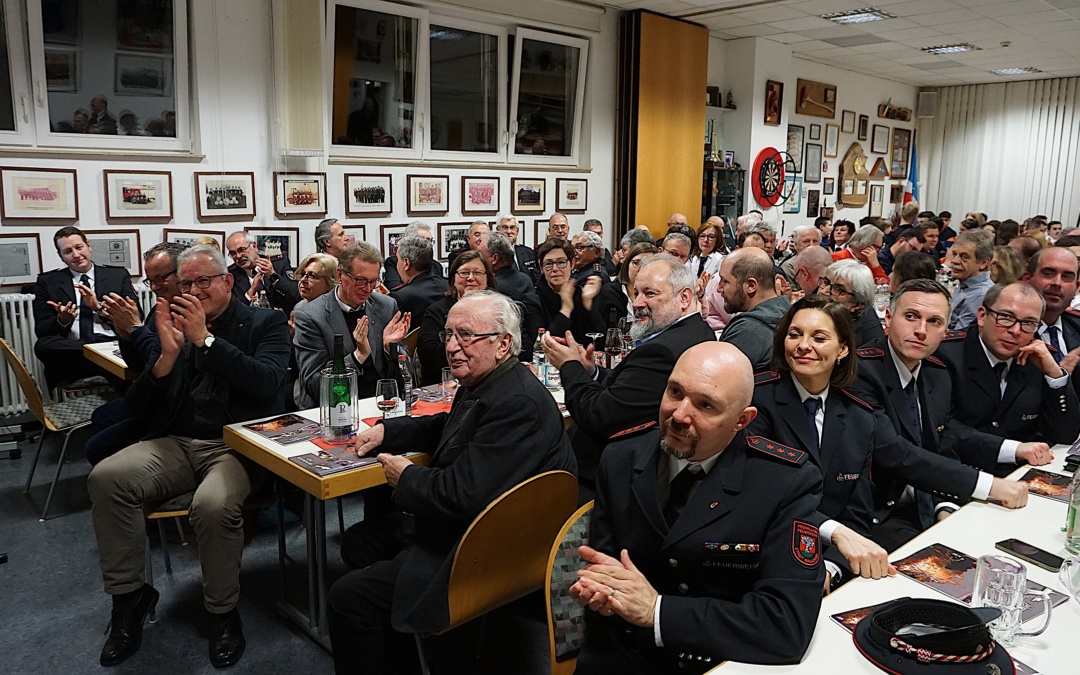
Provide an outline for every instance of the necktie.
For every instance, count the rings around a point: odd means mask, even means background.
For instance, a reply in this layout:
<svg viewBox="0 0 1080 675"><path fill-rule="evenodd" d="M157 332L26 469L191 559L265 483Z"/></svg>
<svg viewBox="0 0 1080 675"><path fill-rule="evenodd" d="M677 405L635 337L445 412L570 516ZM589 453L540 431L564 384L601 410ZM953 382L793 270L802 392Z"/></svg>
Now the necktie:
<svg viewBox="0 0 1080 675"><path fill-rule="evenodd" d="M1049 337L1048 343L1052 348L1051 353L1057 363L1060 364L1064 356L1062 352L1059 348L1059 336L1060 332L1058 326L1049 326L1045 329L1044 334Z"/></svg>
<svg viewBox="0 0 1080 675"><path fill-rule="evenodd" d="M80 302L79 321L80 341L84 343L92 343L95 341L94 332L94 315L87 302ZM89 275L83 274L80 279L80 283L92 289Z"/></svg>
<svg viewBox="0 0 1080 675"><path fill-rule="evenodd" d="M670 494L667 506L664 510L664 516L669 528L673 526L688 501L690 494L695 483L703 478L705 473L701 468L693 465L687 465L675 478L670 485Z"/></svg>
<svg viewBox="0 0 1080 675"><path fill-rule="evenodd" d="M914 377L904 389L908 405L909 422L912 428L917 431L915 440L917 444L923 444L923 432L918 397L917 381Z"/></svg>
<svg viewBox="0 0 1080 675"><path fill-rule="evenodd" d="M813 441L815 446L810 450L817 451L819 448L819 438L816 417L818 412L822 407L822 400L817 397L811 397L802 402L805 409Z"/></svg>
<svg viewBox="0 0 1080 675"><path fill-rule="evenodd" d="M1000 362L993 367L999 386L1000 392L1003 396L1005 385L1003 378L1007 367L1007 362Z"/></svg>
<svg viewBox="0 0 1080 675"><path fill-rule="evenodd" d="M354 331L359 319L365 315L365 309L363 305L355 311L347 311L343 312L350 334Z"/></svg>

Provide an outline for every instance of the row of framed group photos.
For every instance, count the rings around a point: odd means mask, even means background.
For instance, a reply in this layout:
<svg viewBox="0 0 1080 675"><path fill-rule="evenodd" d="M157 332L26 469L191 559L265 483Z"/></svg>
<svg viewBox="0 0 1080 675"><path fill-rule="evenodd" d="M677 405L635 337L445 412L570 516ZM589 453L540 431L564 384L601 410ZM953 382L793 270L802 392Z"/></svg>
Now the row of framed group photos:
<svg viewBox="0 0 1080 675"><path fill-rule="evenodd" d="M14 167L0 167L0 217L5 221L76 221L79 217L77 174L75 170ZM167 222L173 219L173 192L171 171L126 171L105 169L103 177L107 221ZM255 181L254 172L194 172L196 216L200 221L249 220L256 216ZM323 217L327 212L326 173L274 172L274 209L277 217ZM344 174L347 217L386 217L393 213L393 177L389 174ZM442 216L450 211L450 176L408 175L408 216ZM495 215L501 211L499 177L466 176L461 178L461 215ZM511 178L511 212L516 215L540 215L546 211L546 178ZM587 179L556 178L556 209L565 213L584 213L587 207Z"/></svg>

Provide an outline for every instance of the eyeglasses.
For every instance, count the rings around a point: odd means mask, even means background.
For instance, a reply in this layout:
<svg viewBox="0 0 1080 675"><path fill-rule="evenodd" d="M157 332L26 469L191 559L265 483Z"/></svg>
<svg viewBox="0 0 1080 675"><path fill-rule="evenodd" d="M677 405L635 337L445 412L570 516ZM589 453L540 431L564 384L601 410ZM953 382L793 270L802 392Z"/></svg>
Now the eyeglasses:
<svg viewBox="0 0 1080 675"><path fill-rule="evenodd" d="M549 224L549 230L554 231L560 231L564 232L569 230L569 224Z"/></svg>
<svg viewBox="0 0 1080 675"><path fill-rule="evenodd" d="M457 339L458 344L464 347L469 346L479 339L496 337L502 335L502 333L496 332L475 334L467 332L456 333L453 331L444 331L439 332L438 336L440 341L444 344L448 343L452 337Z"/></svg>
<svg viewBox="0 0 1080 675"><path fill-rule="evenodd" d="M840 295L852 295L851 291L850 291L838 283L833 283L827 278L822 278L819 283L818 289L823 288L830 291L831 294Z"/></svg>
<svg viewBox="0 0 1080 675"><path fill-rule="evenodd" d="M482 270L457 270L455 273L458 277L463 279L474 278L478 278L486 276L486 271Z"/></svg>
<svg viewBox="0 0 1080 675"><path fill-rule="evenodd" d="M310 272L305 272L300 275L297 279L299 281L309 281L328 280L320 274Z"/></svg>
<svg viewBox="0 0 1080 675"><path fill-rule="evenodd" d="M698 241L705 240L715 240L718 238L716 234L710 233L705 233L707 234L702 234L698 236Z"/></svg>
<svg viewBox="0 0 1080 675"><path fill-rule="evenodd" d="M573 245L573 249L578 252L583 251L587 249L592 248L592 246L585 244L575 244L577 245Z"/></svg>
<svg viewBox="0 0 1080 675"><path fill-rule="evenodd" d="M193 285L200 289L209 289L212 283L215 278L227 276L228 272L209 276L200 276L192 280L180 280L179 285L180 290L185 293L189 292Z"/></svg>
<svg viewBox="0 0 1080 675"><path fill-rule="evenodd" d="M373 287L379 284L379 279L370 280L356 277L343 269L339 268L339 272L349 278L357 285L361 287Z"/></svg>
<svg viewBox="0 0 1080 675"><path fill-rule="evenodd" d="M228 250L229 257L235 258L244 255L251 248L250 245L247 246L240 247L235 250Z"/></svg>
<svg viewBox="0 0 1080 675"><path fill-rule="evenodd" d="M151 278L142 279L142 283L146 286L151 288L156 285L159 286L164 285L168 279L176 274L176 270L167 274Z"/></svg>
<svg viewBox="0 0 1080 675"><path fill-rule="evenodd" d="M997 311L990 309L986 309L987 313L994 315L995 323L998 327L1008 329L1019 323L1021 332L1028 334L1034 334L1040 324L1039 320L1022 320L1011 314Z"/></svg>
<svg viewBox="0 0 1080 675"><path fill-rule="evenodd" d="M554 268L563 269L567 268L569 264L569 259L560 259L553 261L545 261L542 265L542 269L546 271L550 271Z"/></svg>

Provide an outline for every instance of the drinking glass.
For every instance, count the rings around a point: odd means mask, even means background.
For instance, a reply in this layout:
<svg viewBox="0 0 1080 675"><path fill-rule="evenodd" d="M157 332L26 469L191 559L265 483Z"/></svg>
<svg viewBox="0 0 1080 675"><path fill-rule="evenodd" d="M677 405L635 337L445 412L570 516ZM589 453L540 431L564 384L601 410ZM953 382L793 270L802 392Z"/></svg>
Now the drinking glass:
<svg viewBox="0 0 1080 675"><path fill-rule="evenodd" d="M443 367L441 373L441 380L440 389L443 402L452 402L454 398L458 384L457 380L453 375L450 367Z"/></svg>
<svg viewBox="0 0 1080 675"><path fill-rule="evenodd" d="M383 414L383 419L389 419L404 415L404 404L399 396L397 380L389 379L382 379L377 382L376 395L376 406Z"/></svg>
<svg viewBox="0 0 1080 675"><path fill-rule="evenodd" d="M613 369L617 367L623 358L623 336L619 328L610 328L607 332L605 348L607 355L607 359L608 367Z"/></svg>
<svg viewBox="0 0 1080 675"><path fill-rule="evenodd" d="M586 335L594 349L594 362L596 366L601 368L606 367L607 361L604 350L604 345L603 341L604 333L593 332Z"/></svg>
<svg viewBox="0 0 1080 675"><path fill-rule="evenodd" d="M1059 572L1059 579L1062 585L1069 595L1080 604L1080 557L1072 557L1065 559Z"/></svg>
<svg viewBox="0 0 1080 675"><path fill-rule="evenodd" d="M1048 596L1049 588L1043 591L1043 606L1045 610L1045 622L1037 631L1020 631L1021 618L1024 607L1024 596L1027 591L1026 568L1021 562L1004 556L983 555L979 558L977 563L972 602L973 607L994 607L1001 610L1001 616L990 624L991 633L1000 644L1006 647L1011 646L1017 636L1038 636L1045 631L1050 622L1052 606Z"/></svg>

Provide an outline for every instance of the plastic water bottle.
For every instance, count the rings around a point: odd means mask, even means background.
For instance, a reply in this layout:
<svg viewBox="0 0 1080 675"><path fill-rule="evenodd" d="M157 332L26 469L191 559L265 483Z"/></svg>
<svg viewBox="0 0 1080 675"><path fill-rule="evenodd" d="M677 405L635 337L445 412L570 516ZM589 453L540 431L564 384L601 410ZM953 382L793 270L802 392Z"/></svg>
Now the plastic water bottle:
<svg viewBox="0 0 1080 675"><path fill-rule="evenodd" d="M546 356L542 347L542 341L545 330L544 328L538 328L538 336L533 347L533 369L536 375L541 382L546 384L546 379L547 363Z"/></svg>
<svg viewBox="0 0 1080 675"><path fill-rule="evenodd" d="M1065 545L1068 551L1073 554L1080 554L1080 525L1078 513L1080 510L1080 469L1074 473L1070 486L1066 528L1066 540Z"/></svg>
<svg viewBox="0 0 1080 675"><path fill-rule="evenodd" d="M411 374L407 362L406 356L402 354L397 357L403 381L403 395L406 416L411 414L411 406L413 383Z"/></svg>

